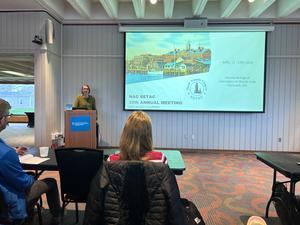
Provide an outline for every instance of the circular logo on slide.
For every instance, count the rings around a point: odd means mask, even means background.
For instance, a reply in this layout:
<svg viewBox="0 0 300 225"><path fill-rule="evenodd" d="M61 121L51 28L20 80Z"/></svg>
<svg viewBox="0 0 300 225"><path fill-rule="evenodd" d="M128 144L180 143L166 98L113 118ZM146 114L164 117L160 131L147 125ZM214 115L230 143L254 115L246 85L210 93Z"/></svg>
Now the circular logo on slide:
<svg viewBox="0 0 300 225"><path fill-rule="evenodd" d="M205 81L204 81L200 79L194 79L189 82L187 88L188 94L191 98L196 99L201 99L205 96L207 91L207 87Z"/></svg>

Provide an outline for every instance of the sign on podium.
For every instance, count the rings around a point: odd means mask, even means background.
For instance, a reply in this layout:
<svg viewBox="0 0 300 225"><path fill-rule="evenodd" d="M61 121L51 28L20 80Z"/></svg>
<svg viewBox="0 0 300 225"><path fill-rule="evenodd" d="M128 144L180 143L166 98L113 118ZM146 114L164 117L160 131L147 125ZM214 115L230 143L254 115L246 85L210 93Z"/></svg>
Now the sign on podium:
<svg viewBox="0 0 300 225"><path fill-rule="evenodd" d="M66 110L65 113L65 147L81 147L96 148L96 110Z"/></svg>

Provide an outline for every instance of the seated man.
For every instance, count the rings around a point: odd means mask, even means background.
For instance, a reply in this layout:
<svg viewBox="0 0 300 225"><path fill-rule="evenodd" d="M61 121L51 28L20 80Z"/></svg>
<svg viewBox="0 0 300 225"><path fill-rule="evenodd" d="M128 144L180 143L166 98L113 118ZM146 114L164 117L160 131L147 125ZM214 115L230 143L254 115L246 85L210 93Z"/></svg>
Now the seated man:
<svg viewBox="0 0 300 225"><path fill-rule="evenodd" d="M8 206L8 213L11 220L21 220L27 218L29 213L33 208L36 201L40 198L41 194L46 193L48 203L52 217L52 224L58 224L59 222L60 204L58 190L56 180L52 178L48 178L35 181L33 177L24 172L20 163L19 158L17 153L22 154L24 153L24 148L19 148L15 149L9 146L0 138L0 189L4 196L5 201ZM11 107L9 103L0 98L0 132L5 129L8 123L8 118L10 115L9 111Z"/></svg>

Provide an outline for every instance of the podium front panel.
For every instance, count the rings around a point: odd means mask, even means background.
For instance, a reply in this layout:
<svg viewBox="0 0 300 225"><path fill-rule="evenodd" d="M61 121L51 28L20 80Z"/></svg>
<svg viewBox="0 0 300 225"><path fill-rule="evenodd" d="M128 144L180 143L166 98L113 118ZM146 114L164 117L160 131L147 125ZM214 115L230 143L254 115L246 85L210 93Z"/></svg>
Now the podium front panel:
<svg viewBox="0 0 300 225"><path fill-rule="evenodd" d="M96 111L94 110L66 110L65 113L65 147L81 147L96 148Z"/></svg>

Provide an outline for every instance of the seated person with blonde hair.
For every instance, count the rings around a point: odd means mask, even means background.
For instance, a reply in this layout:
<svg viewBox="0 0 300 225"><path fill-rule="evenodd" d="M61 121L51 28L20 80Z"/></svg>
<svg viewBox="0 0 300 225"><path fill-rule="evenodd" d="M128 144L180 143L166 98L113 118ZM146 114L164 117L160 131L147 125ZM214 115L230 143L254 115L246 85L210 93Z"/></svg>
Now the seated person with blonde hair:
<svg viewBox="0 0 300 225"><path fill-rule="evenodd" d="M133 112L129 117L125 125L121 136L120 145L120 154L111 155L108 162L104 162L103 166L99 170L90 186L90 191L86 207L85 215L83 225L116 225L120 224L125 225L186 225L185 217L178 187L175 176L166 163L166 158L162 153L152 151L152 132L151 121L148 115L144 112Z"/></svg>
<svg viewBox="0 0 300 225"><path fill-rule="evenodd" d="M142 111L135 111L130 115L125 124L120 141L120 153L114 154L108 157L107 161L128 160L146 160L156 162L161 162L167 165L167 158L163 153L159 152L153 151L152 140L152 126L150 117L146 113Z"/></svg>

